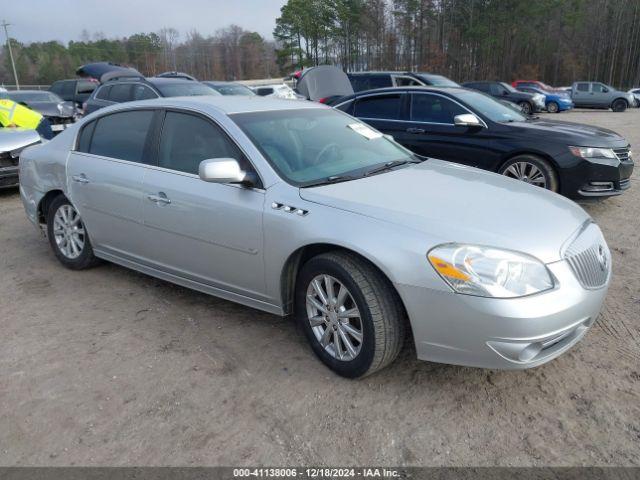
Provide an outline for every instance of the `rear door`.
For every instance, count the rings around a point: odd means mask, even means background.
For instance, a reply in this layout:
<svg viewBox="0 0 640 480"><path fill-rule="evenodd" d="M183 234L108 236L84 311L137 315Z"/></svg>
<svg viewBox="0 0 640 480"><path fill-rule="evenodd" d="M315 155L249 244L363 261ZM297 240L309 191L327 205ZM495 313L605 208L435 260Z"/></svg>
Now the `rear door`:
<svg viewBox="0 0 640 480"><path fill-rule="evenodd" d="M588 82L577 82L572 89L572 98L574 102L575 106L594 106L593 95L591 91L591 84Z"/></svg>
<svg viewBox="0 0 640 480"><path fill-rule="evenodd" d="M144 255L145 244L142 222L143 179L146 163L150 161L148 138L154 115L153 110L133 110L105 115L83 127L75 150L71 152L67 165L68 190L73 203L80 212L90 234L95 249L107 254L136 259Z"/></svg>
<svg viewBox="0 0 640 480"><path fill-rule="evenodd" d="M385 93L366 95L356 98L353 115L383 133L391 135L395 138L400 136L407 127L405 121L406 103L407 95L403 92L391 92Z"/></svg>
<svg viewBox="0 0 640 480"><path fill-rule="evenodd" d="M143 212L147 253L155 262L155 268L180 277L231 293L263 301L267 299L265 294L262 221L265 195L265 191L231 184L218 184L203 182L197 174L200 161L213 158L235 158L245 171L253 169L246 156L223 130L209 118L194 113L170 110L166 112L157 144L157 167L148 167L144 180L144 201Z"/></svg>
<svg viewBox="0 0 640 480"><path fill-rule="evenodd" d="M490 133L487 128L455 126L453 118L457 115L472 113L465 107L448 97L435 93L412 93L410 99L409 120L404 131L398 139L401 144L418 154L429 157L442 159L485 169L494 169L495 165L499 160L498 152L494 152L488 147L491 143Z"/></svg>

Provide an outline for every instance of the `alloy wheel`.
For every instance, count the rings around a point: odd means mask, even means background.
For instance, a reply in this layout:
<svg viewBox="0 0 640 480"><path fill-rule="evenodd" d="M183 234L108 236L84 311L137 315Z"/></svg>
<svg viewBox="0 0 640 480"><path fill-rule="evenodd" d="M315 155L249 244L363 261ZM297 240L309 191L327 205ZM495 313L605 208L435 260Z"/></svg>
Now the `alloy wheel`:
<svg viewBox="0 0 640 480"><path fill-rule="evenodd" d="M503 175L543 188L547 188L547 179L541 170L535 165L529 162L519 161L521 162L516 162L510 165L504 170Z"/></svg>
<svg viewBox="0 0 640 480"><path fill-rule="evenodd" d="M79 214L70 204L62 204L54 214L53 225L53 233L56 245L61 253L68 259L74 259L79 257L83 253L85 242L85 229Z"/></svg>
<svg viewBox="0 0 640 480"><path fill-rule="evenodd" d="M522 112L527 115L531 113L531 105L527 102L522 102L520 105Z"/></svg>
<svg viewBox="0 0 640 480"><path fill-rule="evenodd" d="M335 278L329 275L324 274L315 276L308 286L306 294L306 308L309 323L316 339L328 354L341 361L351 361L357 357L361 349L363 338L363 324L359 310L351 294L345 285Z"/></svg>

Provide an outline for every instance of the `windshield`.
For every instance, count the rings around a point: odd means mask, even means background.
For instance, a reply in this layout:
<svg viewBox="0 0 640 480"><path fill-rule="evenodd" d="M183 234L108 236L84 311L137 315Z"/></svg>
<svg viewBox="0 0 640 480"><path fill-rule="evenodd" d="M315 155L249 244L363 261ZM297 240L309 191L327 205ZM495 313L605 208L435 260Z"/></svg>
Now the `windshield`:
<svg viewBox="0 0 640 480"><path fill-rule="evenodd" d="M444 76L441 75L424 74L420 75L426 80L433 86L444 87L459 87L459 84Z"/></svg>
<svg viewBox="0 0 640 480"><path fill-rule="evenodd" d="M59 103L64 101L55 94L47 91L43 91L41 92L12 92L8 95L11 99L17 102L52 102Z"/></svg>
<svg viewBox="0 0 640 480"><path fill-rule="evenodd" d="M192 82L176 83L159 83L155 85L164 97L189 96L217 95L221 94L207 86L199 83Z"/></svg>
<svg viewBox="0 0 640 480"><path fill-rule="evenodd" d="M229 116L245 133L284 179L297 186L304 186L316 183L324 179L362 176L373 167L382 166L390 162L404 162L415 161L415 157L410 152L373 129L353 118L334 110L310 108L235 114Z"/></svg>
<svg viewBox="0 0 640 480"><path fill-rule="evenodd" d="M235 95L250 96L254 96L255 94L252 90L245 86L240 84L219 84L217 85L212 85L212 89L213 88L223 95Z"/></svg>
<svg viewBox="0 0 640 480"><path fill-rule="evenodd" d="M519 121L524 121L528 118L515 110L503 104L491 97L482 93L468 90L456 93L457 97L468 105L472 105L474 109L487 117L492 121L501 123Z"/></svg>

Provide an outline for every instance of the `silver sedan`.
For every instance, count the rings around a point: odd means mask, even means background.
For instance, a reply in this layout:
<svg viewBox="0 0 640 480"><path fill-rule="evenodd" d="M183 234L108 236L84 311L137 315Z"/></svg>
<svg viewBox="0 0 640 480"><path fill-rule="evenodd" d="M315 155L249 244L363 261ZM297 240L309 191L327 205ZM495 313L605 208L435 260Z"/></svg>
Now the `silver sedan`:
<svg viewBox="0 0 640 480"><path fill-rule="evenodd" d="M366 376L394 361L410 330L419 359L480 367L518 369L536 366L553 359L577 343L597 318L610 281L611 257L601 231L578 205L553 193L499 175L451 163L418 157L354 118L316 103L247 97L167 98L123 104L95 112L45 145L29 148L21 155L21 195L29 220L46 234L57 259L70 269L84 269L104 259L186 287L279 315L294 315L318 357L338 374L349 377Z"/></svg>

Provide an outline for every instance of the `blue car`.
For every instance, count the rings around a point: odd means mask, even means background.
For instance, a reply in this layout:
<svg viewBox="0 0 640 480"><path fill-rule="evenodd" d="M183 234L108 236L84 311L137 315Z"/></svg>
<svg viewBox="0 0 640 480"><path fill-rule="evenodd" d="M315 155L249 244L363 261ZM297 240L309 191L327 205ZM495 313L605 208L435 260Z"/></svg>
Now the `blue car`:
<svg viewBox="0 0 640 480"><path fill-rule="evenodd" d="M546 110L550 113L558 113L562 111L570 110L575 106L569 94L565 92L544 90L540 88L529 86L519 86L517 89L524 92L541 94L545 96L545 100Z"/></svg>

